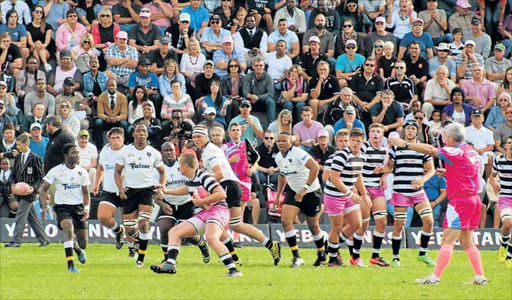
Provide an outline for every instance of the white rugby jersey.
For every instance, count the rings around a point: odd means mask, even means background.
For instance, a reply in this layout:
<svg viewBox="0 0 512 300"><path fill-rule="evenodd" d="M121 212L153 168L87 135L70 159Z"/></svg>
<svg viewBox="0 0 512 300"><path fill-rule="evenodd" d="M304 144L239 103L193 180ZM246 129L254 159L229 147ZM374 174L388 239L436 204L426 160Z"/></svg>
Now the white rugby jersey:
<svg viewBox="0 0 512 300"><path fill-rule="evenodd" d="M348 147L341 150L336 151L332 157L332 161L329 169L333 172L340 172L340 178L349 191L351 190L357 181L358 177L362 172L365 161L366 160L365 155L361 150L358 155L354 155ZM329 180L327 180L324 190L325 194L336 197L348 196L349 195L338 190L338 188Z"/></svg>
<svg viewBox="0 0 512 300"><path fill-rule="evenodd" d="M498 173L501 188L499 194L500 197L512 197L512 160L507 159L505 154L494 158L493 163L493 170Z"/></svg>
<svg viewBox="0 0 512 300"><path fill-rule="evenodd" d="M169 190L176 189L185 186L186 179L179 170L179 163L177 159L174 164L170 167L164 163L164 167L166 175L166 188ZM165 194L163 200L169 204L176 205L182 205L192 200L191 199L190 195L171 195ZM159 180L160 176L157 170L155 168L153 171L153 184L159 184Z"/></svg>
<svg viewBox="0 0 512 300"><path fill-rule="evenodd" d="M139 150L132 144L124 147L123 154L118 157L117 164L124 166L125 174L125 188L146 188L154 186L152 176L153 169L163 166L162 158L160 153L152 147L148 145L143 149Z"/></svg>
<svg viewBox="0 0 512 300"><path fill-rule="evenodd" d="M389 158L394 161L394 174L393 191L406 196L414 196L423 193L423 186L416 190L412 188L411 182L419 177L424 177L425 173L423 164L433 159L430 155L420 153L413 150L393 146L389 152Z"/></svg>
<svg viewBox="0 0 512 300"><path fill-rule="evenodd" d="M363 167L363 175L364 183L366 187L380 187L380 179L383 174L378 174L374 173L374 169L379 166L383 165L386 160L388 154L385 147L381 144L381 148L374 148L370 142L366 142L363 146L361 150L365 153L366 159L365 163Z"/></svg>
<svg viewBox="0 0 512 300"><path fill-rule="evenodd" d="M309 176L310 170L305 166L308 160L313 158L307 152L297 147L292 146L288 152L284 155L280 152L275 156L275 161L280 170L280 174L286 177L288 186L296 193L303 189L307 182ZM307 190L307 193L315 191L321 187L317 176L314 181Z"/></svg>
<svg viewBox="0 0 512 300"><path fill-rule="evenodd" d="M109 143L103 147L103 148L99 156L99 164L103 166L104 170L103 186L103 190L112 193L118 194L119 190L115 182L115 169L118 157L121 155L124 148L124 146L118 150L114 151Z"/></svg>
<svg viewBox="0 0 512 300"><path fill-rule="evenodd" d="M211 142L208 142L202 152L202 161L206 172L212 175L214 174L213 167L220 165L223 173L223 177L219 182L230 181L234 181L239 182L239 180L234 173L227 159L225 154L222 149L218 147Z"/></svg>
<svg viewBox="0 0 512 300"><path fill-rule="evenodd" d="M83 200L82 187L90 186L90 182L89 175L86 169L78 165L71 169L64 164L60 164L51 169L46 175L43 180L51 185L55 185L55 204L76 205L83 204Z"/></svg>

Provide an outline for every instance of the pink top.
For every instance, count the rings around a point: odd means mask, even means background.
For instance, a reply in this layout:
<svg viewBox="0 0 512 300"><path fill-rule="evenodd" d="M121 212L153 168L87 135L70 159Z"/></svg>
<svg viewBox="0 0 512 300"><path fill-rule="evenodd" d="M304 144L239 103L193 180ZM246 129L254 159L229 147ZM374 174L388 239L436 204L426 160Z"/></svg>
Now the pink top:
<svg viewBox="0 0 512 300"><path fill-rule="evenodd" d="M473 108L482 108L488 103L489 99L496 98L496 94L494 86L489 80L485 79L481 85L475 83L474 79L470 79L463 82L461 86L462 90L464 91L466 96L477 97L483 100L481 103L477 105L471 101L468 104Z"/></svg>
<svg viewBox="0 0 512 300"><path fill-rule="evenodd" d="M250 176L247 175L247 171L249 167L247 156L246 142L241 142L237 144L232 142L228 142L223 145L223 149L228 159L236 155L240 155L240 159L238 162L230 164L232 169L236 175L241 181L246 182L250 182Z"/></svg>
<svg viewBox="0 0 512 300"><path fill-rule="evenodd" d="M293 134L299 136L301 141L304 141L312 139L316 141L316 138L319 130L323 129L323 125L320 122L316 121L312 121L313 123L309 128L305 126L303 121L300 122L293 126Z"/></svg>
<svg viewBox="0 0 512 300"><path fill-rule="evenodd" d="M55 40L56 45L59 52L66 49L70 49L76 46L80 41L83 35L87 33L85 26L79 23L77 24L74 32L71 31L67 23L63 23L63 24L59 26L56 33Z"/></svg>
<svg viewBox="0 0 512 300"><path fill-rule="evenodd" d="M99 30L99 24L94 24L91 29L91 33L93 37L95 45L96 44L101 44L101 40ZM116 23L114 23L113 34L113 40L109 43L114 43L115 37L120 30L120 26Z"/></svg>
<svg viewBox="0 0 512 300"><path fill-rule="evenodd" d="M474 196L478 195L479 187L479 173L480 169L479 160L479 154L475 151L465 142L454 147L444 147L438 149L439 156L445 163L446 168L447 194L449 200L462 198L470 196Z"/></svg>
<svg viewBox="0 0 512 300"><path fill-rule="evenodd" d="M148 8L151 12L152 15L159 14L164 14L162 10L159 6L155 5L151 2L149 3L148 3L143 6L144 8ZM169 19L165 16L164 17L158 20L152 20L152 23L160 27L167 28L171 25L171 23ZM162 4L166 6L168 10L173 11L172 6L168 3L161 1Z"/></svg>

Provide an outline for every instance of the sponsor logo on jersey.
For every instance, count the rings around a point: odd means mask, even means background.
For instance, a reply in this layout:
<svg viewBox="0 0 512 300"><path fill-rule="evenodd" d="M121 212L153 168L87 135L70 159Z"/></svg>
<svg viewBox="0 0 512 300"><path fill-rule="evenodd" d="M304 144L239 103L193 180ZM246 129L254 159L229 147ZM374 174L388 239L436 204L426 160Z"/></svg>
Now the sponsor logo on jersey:
<svg viewBox="0 0 512 300"><path fill-rule="evenodd" d="M76 189L81 187L81 184L77 183L72 183L66 184L68 183L63 183L64 190Z"/></svg>

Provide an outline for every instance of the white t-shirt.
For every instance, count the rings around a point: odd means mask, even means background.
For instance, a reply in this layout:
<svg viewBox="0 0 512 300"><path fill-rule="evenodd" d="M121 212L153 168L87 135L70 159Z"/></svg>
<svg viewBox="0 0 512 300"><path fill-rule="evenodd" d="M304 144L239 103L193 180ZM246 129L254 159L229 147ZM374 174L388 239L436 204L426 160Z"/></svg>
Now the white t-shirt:
<svg viewBox="0 0 512 300"><path fill-rule="evenodd" d="M239 182L239 180L236 176L231 167L226 157L224 152L218 147L211 142L208 143L203 150L202 156L202 160L204 167L205 171L211 175L214 175L213 167L220 165L223 173L223 177L220 182L228 181L227 180Z"/></svg>
<svg viewBox="0 0 512 300"><path fill-rule="evenodd" d="M286 55L279 59L276 56L277 52L270 52L265 62L269 66L267 71L273 80L277 80L285 75L285 71L291 68L292 66L292 62L290 58Z"/></svg>
<svg viewBox="0 0 512 300"><path fill-rule="evenodd" d="M466 139L467 141L472 143L476 149L479 149L484 148L490 145L494 145L495 143L493 136L493 132L483 126L479 129L477 129L472 125L467 127L466 128Z"/></svg>
<svg viewBox="0 0 512 300"><path fill-rule="evenodd" d="M50 170L43 179L43 180L51 185L54 185L56 190L55 195L55 204L76 205L83 204L83 200L82 187L91 185L87 170L82 167L77 165L72 169L68 168L65 164L60 164Z"/></svg>
<svg viewBox="0 0 512 300"><path fill-rule="evenodd" d="M78 141L74 142L78 147L80 160L79 161L79 165L83 167L89 166L91 163L93 158L98 158L98 152L97 147L93 144L89 142L88 143L84 150L78 145Z"/></svg>
<svg viewBox="0 0 512 300"><path fill-rule="evenodd" d="M179 188L185 185L186 178L180 173L179 168L179 162L176 160L172 167L170 167L164 163L164 167L166 175L166 188L171 190ZM176 205L182 205L192 200L189 194L176 196L174 195L170 195L164 194L164 201L169 204ZM159 180L160 176L157 170L155 168L153 171L153 184L159 184Z"/></svg>
<svg viewBox="0 0 512 300"><path fill-rule="evenodd" d="M124 147L123 154L118 157L117 164L123 166L125 171L125 188L147 188L153 186L153 180L152 175L153 169L163 166L162 158L160 153L152 147L148 145L143 149L139 150L132 144Z"/></svg>
<svg viewBox="0 0 512 300"><path fill-rule="evenodd" d="M120 149L115 151L112 149L110 144L106 144L103 148L99 156L99 164L103 166L104 170L103 186L103 190L112 193L118 194L119 190L115 182L115 169L118 157L122 154L124 147Z"/></svg>
<svg viewBox="0 0 512 300"><path fill-rule="evenodd" d="M287 182L290 187L294 192L298 192L303 189L307 182L309 175L310 170L307 168L305 166L309 159L313 159L307 152L297 147L293 147L286 153L284 157L280 151L276 156L275 159L277 165L280 169L280 175L286 176ZM320 188L320 185L317 177L313 183L312 183L307 191L308 193L315 191Z"/></svg>

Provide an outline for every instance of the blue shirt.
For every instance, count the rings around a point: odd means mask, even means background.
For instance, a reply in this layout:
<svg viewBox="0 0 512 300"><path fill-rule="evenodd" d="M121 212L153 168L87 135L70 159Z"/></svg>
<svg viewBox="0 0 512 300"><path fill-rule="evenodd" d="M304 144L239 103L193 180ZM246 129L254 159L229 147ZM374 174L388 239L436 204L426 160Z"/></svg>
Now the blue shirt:
<svg viewBox="0 0 512 300"><path fill-rule="evenodd" d="M46 23L50 24L53 28L57 29L60 25L56 22L60 19L66 19L66 14L67 12L70 8L68 3L64 1L63 3L58 3L54 1L52 5L51 9L49 13L45 18ZM39 1L39 5L43 7L45 7L47 3L46 1ZM56 30L53 31L53 36L55 36Z"/></svg>
<svg viewBox="0 0 512 300"><path fill-rule="evenodd" d="M420 44L421 48L421 54L424 58L428 59L428 56L426 52L427 49L433 49L434 45L431 37L429 33L424 32L420 37L414 36L412 32L410 32L405 34L400 43L400 47L404 47L409 48L409 45L413 42L417 42Z"/></svg>
<svg viewBox="0 0 512 300"><path fill-rule="evenodd" d="M162 75L158 77L158 84L160 95L164 98L169 95L172 94L171 83L171 82L168 77L162 74ZM185 77L181 74L177 74L179 75L173 77L172 80L177 80L181 83L182 93L185 94L187 93Z"/></svg>
<svg viewBox="0 0 512 300"><path fill-rule="evenodd" d="M224 103L227 99L224 95L222 98L220 106L216 106L214 102L216 101L210 96L212 95L208 95L202 100L208 105L206 106L215 108L216 112L216 116L215 121L219 122L225 126L227 125L225 119L226 113L223 114L221 113L222 107ZM204 113L205 108L202 108L202 112ZM226 110L228 109L227 107Z"/></svg>
<svg viewBox="0 0 512 300"><path fill-rule="evenodd" d="M286 41L287 51L287 52L292 53L293 51L292 43L296 42L300 42L296 34L289 30L287 30L285 34L281 35L278 30L276 30L269 35L267 41L268 43L272 43L277 44L278 40L282 40Z"/></svg>
<svg viewBox="0 0 512 300"><path fill-rule="evenodd" d="M234 49L231 56L227 56L223 48L219 50L215 51L213 57L213 61L215 65L214 70L215 73L222 77L223 76L227 75L228 73L227 68L226 70L217 68L216 66L218 62L222 60L227 63L232 59L237 59L240 63L244 63L246 62L244 56L239 54Z"/></svg>
<svg viewBox="0 0 512 300"><path fill-rule="evenodd" d="M239 115L237 116L231 120L230 125L234 123L238 123L242 126L246 125L246 128L241 137L241 141L248 140L254 145L257 145L257 137L252 126L248 125L246 119ZM252 120L257 127L262 130L262 127L260 122L258 118L254 116L250 115L251 120Z"/></svg>
<svg viewBox="0 0 512 300"><path fill-rule="evenodd" d="M497 106L493 106L490 111L485 121L484 126L487 127L491 127L495 129L500 125L500 124L505 123L506 119L505 116L503 116L501 112L501 108Z"/></svg>
<svg viewBox="0 0 512 300"><path fill-rule="evenodd" d="M146 89L152 88L152 87L157 89L158 87L158 80L157 76L153 73L152 72L148 72L147 76L142 76L140 75L140 71L138 71L131 74L130 74L128 86L130 88L135 88L135 87L140 85L146 87Z"/></svg>
<svg viewBox="0 0 512 300"><path fill-rule="evenodd" d="M44 164L44 159L46 151L47 144L49 143L49 138L43 136L41 142L35 142L31 137L30 142L30 147L29 145L30 150L36 154L40 157L43 164Z"/></svg>
<svg viewBox="0 0 512 300"><path fill-rule="evenodd" d="M338 120L334 126L334 135L341 129L347 128L347 127L343 117L342 119ZM367 139L366 134L365 126L361 121L356 118L354 121L353 127L351 128L361 128L364 133L364 137L365 141Z"/></svg>
<svg viewBox="0 0 512 300"><path fill-rule="evenodd" d="M430 178L427 182L424 183L424 189L427 196L430 201L433 201L439 197L440 193L440 189L446 189L446 180L444 177L440 177L436 174L434 174L434 176Z"/></svg>
<svg viewBox="0 0 512 300"><path fill-rule="evenodd" d="M4 32L5 31L9 32L10 35L13 42L19 42L21 37L27 37L27 33L26 28L25 26L21 24L17 24L17 26L13 29L8 27L7 24L4 24L0 25L0 32Z"/></svg>
<svg viewBox="0 0 512 300"><path fill-rule="evenodd" d="M209 13L207 9L205 7L201 6L196 10L193 9L191 5L188 5L181 10L181 13L188 13L190 16L191 21L190 25L191 29L192 27L196 32L199 31L203 22L209 22Z"/></svg>
<svg viewBox="0 0 512 300"><path fill-rule="evenodd" d="M429 60L429 75L431 76L435 74L438 68L441 64L438 59L438 56L436 56ZM449 73L449 76L456 76L456 63L454 59L449 56L448 55L447 60L447 61L445 65L448 69Z"/></svg>
<svg viewBox="0 0 512 300"><path fill-rule="evenodd" d="M205 42L222 44L222 42L223 38L227 36L231 36L231 32L225 29L221 28L220 31L219 36L217 36L211 27L208 27L203 30L200 41L201 43Z"/></svg>
<svg viewBox="0 0 512 300"><path fill-rule="evenodd" d="M347 54L346 53L341 55L337 58L335 69L340 70L344 73L351 73L355 71L362 66L365 61L365 57L364 56L357 53L356 52L354 60L350 61Z"/></svg>

